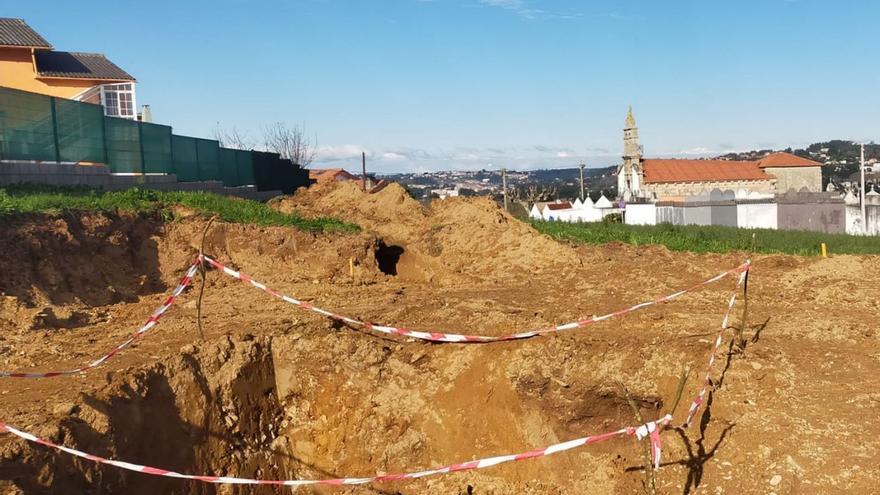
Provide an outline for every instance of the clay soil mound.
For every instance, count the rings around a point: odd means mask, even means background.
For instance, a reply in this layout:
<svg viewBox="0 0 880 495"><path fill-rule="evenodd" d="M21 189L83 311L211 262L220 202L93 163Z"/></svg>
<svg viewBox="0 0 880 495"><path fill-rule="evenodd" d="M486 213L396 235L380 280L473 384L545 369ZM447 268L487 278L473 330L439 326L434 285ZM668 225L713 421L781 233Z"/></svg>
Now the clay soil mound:
<svg viewBox="0 0 880 495"><path fill-rule="evenodd" d="M353 181L323 184L308 190L300 190L295 196L278 201L273 205L282 211L299 211L311 216L334 216L359 224L382 239L383 243L396 251L399 258L395 272L405 280L426 281L437 283L461 283L475 279L506 278L524 271L533 272L549 268L559 270L579 264L580 260L573 249L553 241L505 212L494 202L486 198L453 198L435 201L427 208L411 198L399 184L393 183L373 194L364 193Z"/></svg>
<svg viewBox="0 0 880 495"><path fill-rule="evenodd" d="M683 366L693 369L683 396L695 395L733 282L729 279L680 299L576 331L530 340L484 345L440 345L362 332L297 309L215 271L208 271L203 308L204 339L196 323L197 284L185 292L152 332L102 366L79 376L39 380L0 378L0 420L48 439L95 454L186 473L265 478L334 478L417 470L501 454L520 452L636 423L618 383L625 383L642 415L653 420L669 410ZM613 245L575 249L546 239L484 201L446 200L424 209L394 187L369 197L345 186L284 200L280 208L299 207L313 215L339 214L366 227L358 234L311 234L288 229L216 224L206 239L207 253L280 291L311 303L370 321L421 329L499 335L605 313L676 291L741 263L745 254L703 255L670 252L662 248ZM729 347L730 330L713 373L713 387L692 428L663 433L663 467L657 474L657 493L875 493L879 482L880 427L875 419L880 353L877 330L880 290L863 280L880 262L878 257L837 256L828 259L758 256L750 281L746 350ZM127 338L159 306L195 257L205 221L195 218L166 223L154 218L107 215L4 219L0 226L0 364L4 370L43 371L81 366ZM544 458L411 481L360 486L299 488L303 494L642 494L644 445L623 437ZM268 486L218 486L120 471L0 434L0 493L25 494L281 494L291 489ZM739 305L732 324L741 327ZM392 264L394 245L403 250ZM680 422L687 402L675 412Z"/></svg>

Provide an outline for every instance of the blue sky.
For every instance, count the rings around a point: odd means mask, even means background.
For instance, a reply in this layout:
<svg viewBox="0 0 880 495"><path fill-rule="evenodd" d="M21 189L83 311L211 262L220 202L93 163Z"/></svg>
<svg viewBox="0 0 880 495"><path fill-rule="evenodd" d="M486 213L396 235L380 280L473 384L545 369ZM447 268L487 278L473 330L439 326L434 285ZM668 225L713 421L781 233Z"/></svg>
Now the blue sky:
<svg viewBox="0 0 880 495"><path fill-rule="evenodd" d="M784 148L832 138L878 140L880 132L880 2L847 0L628 1L618 0L294 0L271 2L229 0L205 2L152 0L148 2L4 2L2 16L23 17L59 50L102 52L139 79L138 100L151 105L155 121L173 125L176 133L208 137L217 123L258 136L263 125L278 121L304 125L318 141L321 164L358 168L361 149L367 151L370 169L387 172L450 169L569 167L584 159L589 166L614 165L622 151L622 131L627 105L633 105L647 156L694 156L761 147Z"/></svg>

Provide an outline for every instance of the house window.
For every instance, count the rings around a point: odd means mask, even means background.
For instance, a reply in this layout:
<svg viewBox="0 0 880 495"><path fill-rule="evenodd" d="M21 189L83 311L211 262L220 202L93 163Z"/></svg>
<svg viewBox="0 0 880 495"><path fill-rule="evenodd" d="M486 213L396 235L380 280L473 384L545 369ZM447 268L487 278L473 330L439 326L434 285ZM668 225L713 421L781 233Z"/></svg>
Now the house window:
<svg viewBox="0 0 880 495"><path fill-rule="evenodd" d="M136 117L135 110L135 104L134 85L129 82L124 84L109 84L101 86L102 99L105 110L105 115L134 119Z"/></svg>

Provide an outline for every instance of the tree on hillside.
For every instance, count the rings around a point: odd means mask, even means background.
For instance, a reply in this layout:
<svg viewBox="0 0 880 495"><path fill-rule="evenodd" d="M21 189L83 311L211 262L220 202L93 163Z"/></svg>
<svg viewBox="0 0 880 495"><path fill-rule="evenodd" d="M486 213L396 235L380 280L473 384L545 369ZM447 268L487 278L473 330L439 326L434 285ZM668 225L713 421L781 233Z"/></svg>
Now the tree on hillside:
<svg viewBox="0 0 880 495"><path fill-rule="evenodd" d="M280 121L263 128L263 143L266 150L277 153L284 159L288 159L306 169L312 163L316 155L317 147L317 139L312 139L307 136L305 126L296 125L291 127Z"/></svg>

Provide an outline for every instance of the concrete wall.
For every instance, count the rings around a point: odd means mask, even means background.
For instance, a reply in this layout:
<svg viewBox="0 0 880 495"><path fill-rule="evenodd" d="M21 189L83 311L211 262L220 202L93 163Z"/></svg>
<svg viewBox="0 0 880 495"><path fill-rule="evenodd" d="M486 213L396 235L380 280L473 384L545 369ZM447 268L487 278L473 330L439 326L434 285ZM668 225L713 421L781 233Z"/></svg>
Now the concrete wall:
<svg viewBox="0 0 880 495"><path fill-rule="evenodd" d="M805 188L809 192L822 192L822 178L821 167L768 167L763 170L776 178L776 190L780 193L785 193L791 190L796 191L800 191Z"/></svg>
<svg viewBox="0 0 880 495"><path fill-rule="evenodd" d="M741 228L754 228L777 229L778 225L778 218L777 205L775 202L767 201L762 202L740 201L736 203L737 221L737 226Z"/></svg>
<svg viewBox="0 0 880 495"><path fill-rule="evenodd" d="M0 162L0 185L28 183L61 186L84 186L115 190L129 189L134 187L167 191L201 191L262 201L281 195L281 191L257 191L255 186L226 187L220 181L186 182L177 182L176 175L112 175L108 166L102 165L49 164L34 162Z"/></svg>
<svg viewBox="0 0 880 495"><path fill-rule="evenodd" d="M846 220L846 233L854 235L867 235L880 236L880 205L870 204L866 204L866 212L867 222L863 222L861 215L861 206L857 205L847 205L845 214Z"/></svg>
<svg viewBox="0 0 880 495"><path fill-rule="evenodd" d="M682 208L674 205L657 205L656 210L657 218L656 220L657 224L666 223L676 225L684 225L684 212Z"/></svg>
<svg viewBox="0 0 880 495"><path fill-rule="evenodd" d="M786 194L777 196L777 216L778 228L782 230L805 230L829 233L846 233L846 221L845 204L840 197L832 194L818 193L799 193L797 194Z"/></svg>
<svg viewBox="0 0 880 495"><path fill-rule="evenodd" d="M880 205L867 204L866 209L867 223L866 221L868 235L880 236Z"/></svg>
<svg viewBox="0 0 880 495"><path fill-rule="evenodd" d="M710 207L711 215L711 225L717 225L733 227L738 227L738 219L736 203L732 201L724 201L722 202L713 203Z"/></svg>
<svg viewBox="0 0 880 495"><path fill-rule="evenodd" d="M712 216L711 207L708 203L690 204L685 203L682 208L684 213L684 225L712 225Z"/></svg>
<svg viewBox="0 0 880 495"><path fill-rule="evenodd" d="M631 225L655 225L657 222L657 209L654 203L643 204L632 203L625 205L625 212L624 219L626 224Z"/></svg>

